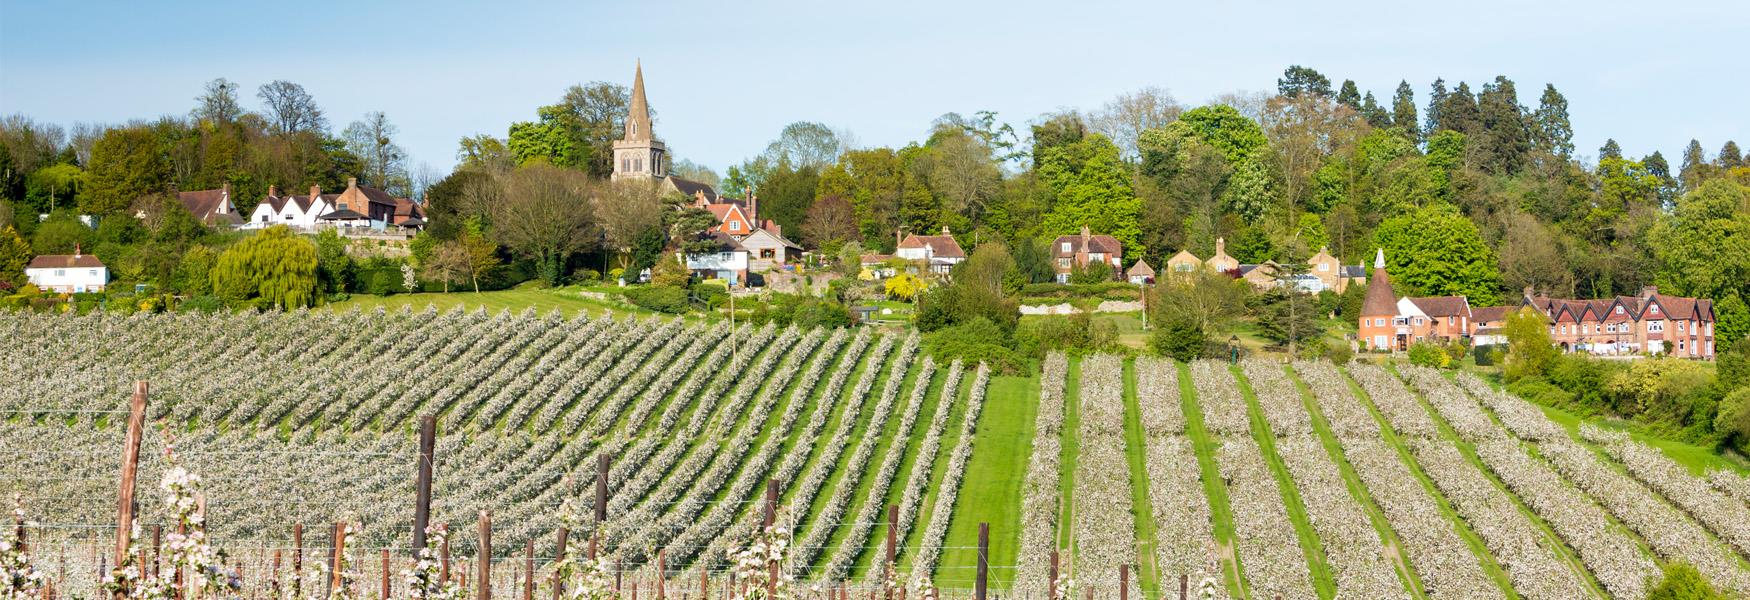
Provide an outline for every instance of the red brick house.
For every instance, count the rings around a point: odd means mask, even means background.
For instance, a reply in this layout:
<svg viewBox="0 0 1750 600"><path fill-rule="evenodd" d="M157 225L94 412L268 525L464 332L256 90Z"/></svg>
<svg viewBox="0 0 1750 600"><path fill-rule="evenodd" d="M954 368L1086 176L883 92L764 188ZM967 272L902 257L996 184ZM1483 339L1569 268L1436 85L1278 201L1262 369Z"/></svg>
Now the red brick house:
<svg viewBox="0 0 1750 600"><path fill-rule="evenodd" d="M1084 225L1078 235L1057 236L1052 245L1054 256L1054 266L1058 283L1067 283L1070 275L1075 269L1085 269L1089 264L1102 263L1110 267L1114 278L1123 272L1121 262L1123 254L1122 244L1111 235L1091 235L1089 228Z"/></svg>
<svg viewBox="0 0 1750 600"><path fill-rule="evenodd" d="M1646 286L1638 296L1619 296L1609 299L1581 300L1552 298L1535 294L1527 288L1519 306L1529 306L1550 317L1552 336L1559 347L1568 352L1586 352L1602 355L1625 355L1663 353L1690 358L1713 359L1715 350L1714 329L1715 316L1712 300L1659 294L1656 286Z"/></svg>

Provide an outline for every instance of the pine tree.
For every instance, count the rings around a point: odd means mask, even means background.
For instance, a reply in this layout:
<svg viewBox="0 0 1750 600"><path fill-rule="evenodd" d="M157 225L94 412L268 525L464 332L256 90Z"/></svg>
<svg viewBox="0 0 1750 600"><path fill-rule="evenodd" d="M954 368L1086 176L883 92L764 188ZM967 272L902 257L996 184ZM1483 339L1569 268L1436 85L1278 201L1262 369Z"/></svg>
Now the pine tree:
<svg viewBox="0 0 1750 600"><path fill-rule="evenodd" d="M1612 138L1606 141L1599 151L1599 160L1610 159L1622 159L1622 153L1620 145Z"/></svg>
<svg viewBox="0 0 1750 600"><path fill-rule="evenodd" d="M1744 166L1744 159L1737 144L1729 139L1723 146L1716 160L1722 169L1730 169Z"/></svg>
<svg viewBox="0 0 1750 600"><path fill-rule="evenodd" d="M1709 166L1703 149L1698 140L1692 139L1686 147L1683 155L1679 177L1684 189L1688 191L1698 188L1701 182L1706 179L1707 171Z"/></svg>
<svg viewBox="0 0 1750 600"><path fill-rule="evenodd" d="M1349 107L1359 112L1361 109L1361 97L1357 86L1353 80L1345 80L1342 85L1335 100L1340 104Z"/></svg>
<svg viewBox="0 0 1750 600"><path fill-rule="evenodd" d="M1427 110L1425 125L1423 129L1425 136L1431 137L1433 133L1443 129L1442 116L1441 110L1449 94L1445 86L1444 80L1439 78L1431 85L1431 94Z"/></svg>
<svg viewBox="0 0 1750 600"><path fill-rule="evenodd" d="M1303 93L1310 93L1329 98L1331 94L1330 80L1325 76L1314 69L1298 65L1292 65L1285 70L1282 78L1277 81L1279 95L1293 99Z"/></svg>
<svg viewBox="0 0 1750 600"><path fill-rule="evenodd" d="M1484 86L1479 98L1478 110L1483 130L1486 134L1483 139L1483 168L1495 174L1509 174L1517 172L1525 163L1525 156L1531 147L1523 109L1518 103L1514 83L1503 76L1497 76L1493 82Z"/></svg>
<svg viewBox="0 0 1750 600"><path fill-rule="evenodd" d="M1568 103L1563 95L1551 84L1547 84L1540 99L1540 105L1533 116L1533 145L1540 151L1566 159L1573 153L1572 137L1573 133L1568 113Z"/></svg>
<svg viewBox="0 0 1750 600"><path fill-rule="evenodd" d="M1675 200L1678 190L1677 181L1672 177L1668 161L1663 157L1661 152L1656 151L1641 161L1647 172L1659 180L1657 192L1661 206L1670 206Z"/></svg>
<svg viewBox="0 0 1750 600"><path fill-rule="evenodd" d="M1378 104L1371 91L1366 93L1363 99L1361 113L1370 125L1377 128L1386 128L1391 126L1391 114L1383 107Z"/></svg>
<svg viewBox="0 0 1750 600"><path fill-rule="evenodd" d="M1461 82L1450 94L1445 95L1440 107L1440 129L1450 129L1474 137L1482 131L1482 122L1476 97L1465 82Z"/></svg>
<svg viewBox="0 0 1750 600"><path fill-rule="evenodd" d="M1417 115L1417 109L1413 95L1413 90L1407 82L1401 80L1394 95L1392 125L1402 129L1411 141L1417 143L1421 142L1420 127Z"/></svg>

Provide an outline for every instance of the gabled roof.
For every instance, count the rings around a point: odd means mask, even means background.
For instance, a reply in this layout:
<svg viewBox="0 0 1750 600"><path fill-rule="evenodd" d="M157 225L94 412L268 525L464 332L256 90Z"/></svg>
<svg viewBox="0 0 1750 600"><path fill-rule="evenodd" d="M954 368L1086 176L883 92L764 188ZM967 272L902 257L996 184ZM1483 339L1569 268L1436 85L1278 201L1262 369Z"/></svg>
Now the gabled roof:
<svg viewBox="0 0 1750 600"><path fill-rule="evenodd" d="M1139 260L1126 270L1126 274L1132 276L1152 276L1156 274L1154 269L1144 260Z"/></svg>
<svg viewBox="0 0 1750 600"><path fill-rule="evenodd" d="M55 269L78 268L101 268L105 266L96 256L88 254L79 254L77 255L39 255L33 258L27 265L26 269Z"/></svg>
<svg viewBox="0 0 1750 600"><path fill-rule="evenodd" d="M711 185L674 176L668 176L668 182L680 193L689 197L693 197L702 192L708 201L713 201L718 199L718 194Z"/></svg>
<svg viewBox="0 0 1750 600"><path fill-rule="evenodd" d="M745 213L740 205L731 203L714 203L706 205L706 210L712 213L719 223L725 222L731 212L737 213L742 221L748 221Z"/></svg>
<svg viewBox="0 0 1750 600"><path fill-rule="evenodd" d="M942 258L962 258L966 256L963 250L952 235L919 235L913 234L908 236L897 245L900 249L931 248L935 257Z"/></svg>
<svg viewBox="0 0 1750 600"><path fill-rule="evenodd" d="M700 240L713 242L713 251L720 252L728 252L735 251L746 252L747 250L742 244L733 237L723 232L715 230L711 230L700 238Z"/></svg>
<svg viewBox="0 0 1750 600"><path fill-rule="evenodd" d="M236 212L235 207L229 204L229 188L218 189L178 192L177 197L184 207L200 221L207 224L240 224L244 221ZM225 208L226 212L220 213L221 208Z"/></svg>
<svg viewBox="0 0 1750 600"><path fill-rule="evenodd" d="M756 229L754 232L743 237L741 241L743 246L746 246L748 241L758 237L764 237L769 238L774 243L789 248L800 250L803 248L780 235L772 231L765 229Z"/></svg>
<svg viewBox="0 0 1750 600"><path fill-rule="evenodd" d="M1471 312L1467 298L1463 296L1438 296L1436 297L1429 297L1409 298L1413 303L1430 317L1455 316L1470 316Z"/></svg>
<svg viewBox="0 0 1750 600"><path fill-rule="evenodd" d="M1098 235L1086 235L1084 247L1084 235L1065 235L1057 237L1052 245L1057 257L1070 257L1081 252L1115 254L1122 253L1122 244L1112 236L1102 234ZM1068 252L1063 250L1065 243L1070 244Z"/></svg>
<svg viewBox="0 0 1750 600"><path fill-rule="evenodd" d="M1471 319L1475 322L1482 323L1500 321L1504 320L1509 313L1518 307L1512 306L1494 306L1492 307L1478 307L1472 309Z"/></svg>

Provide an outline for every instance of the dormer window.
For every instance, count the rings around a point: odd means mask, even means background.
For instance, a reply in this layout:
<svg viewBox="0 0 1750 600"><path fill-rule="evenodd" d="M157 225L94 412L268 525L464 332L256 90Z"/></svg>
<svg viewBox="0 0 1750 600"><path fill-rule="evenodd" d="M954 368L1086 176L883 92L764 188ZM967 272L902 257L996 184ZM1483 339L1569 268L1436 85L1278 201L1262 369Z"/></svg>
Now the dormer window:
<svg viewBox="0 0 1750 600"><path fill-rule="evenodd" d="M1060 244L1061 248L1060 252L1065 253L1070 253L1071 251L1072 244L1068 242L1064 242Z"/></svg>
<svg viewBox="0 0 1750 600"><path fill-rule="evenodd" d="M729 221L729 229L732 231L740 231L740 225L741 225L740 221Z"/></svg>
<svg viewBox="0 0 1750 600"><path fill-rule="evenodd" d="M1623 314L1624 312L1624 308L1620 305L1615 307L1615 313L1619 315Z"/></svg>
<svg viewBox="0 0 1750 600"><path fill-rule="evenodd" d="M1652 305L1648 307L1648 311L1652 314L1656 314L1660 313L1658 305Z"/></svg>

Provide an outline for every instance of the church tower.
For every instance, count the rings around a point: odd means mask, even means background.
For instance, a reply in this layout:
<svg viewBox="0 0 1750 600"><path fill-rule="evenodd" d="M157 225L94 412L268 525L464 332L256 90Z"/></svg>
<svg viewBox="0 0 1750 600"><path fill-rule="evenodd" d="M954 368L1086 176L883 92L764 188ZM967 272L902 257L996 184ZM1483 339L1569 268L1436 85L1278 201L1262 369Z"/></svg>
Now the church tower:
<svg viewBox="0 0 1750 600"><path fill-rule="evenodd" d="M663 164L664 144L654 138L644 86L640 61L636 68L623 140L614 142L614 165L611 179L615 181L630 178L661 178L667 176Z"/></svg>

